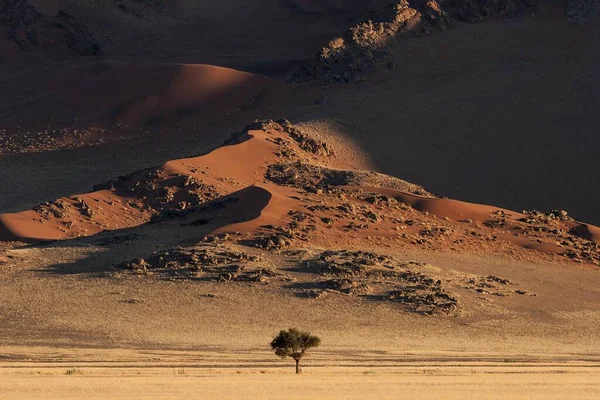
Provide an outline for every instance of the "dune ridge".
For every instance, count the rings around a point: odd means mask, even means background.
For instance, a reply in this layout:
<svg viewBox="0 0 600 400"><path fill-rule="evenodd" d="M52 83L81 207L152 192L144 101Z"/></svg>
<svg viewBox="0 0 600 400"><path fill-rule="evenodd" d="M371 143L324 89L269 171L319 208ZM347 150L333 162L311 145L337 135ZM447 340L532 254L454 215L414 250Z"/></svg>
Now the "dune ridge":
<svg viewBox="0 0 600 400"><path fill-rule="evenodd" d="M0 240L19 240L26 241L63 239L73 237L92 235L104 230L125 228L148 222L153 215L171 210L183 211L191 205L196 205L253 184L259 177L263 162L262 157L275 158L274 151L276 146L270 143L255 143L265 137L262 131L250 131L241 138L239 144L222 147L204 156L171 161L159 168L152 168L134 173L119 180L96 185L96 191L58 199L28 211L0 215Z"/></svg>

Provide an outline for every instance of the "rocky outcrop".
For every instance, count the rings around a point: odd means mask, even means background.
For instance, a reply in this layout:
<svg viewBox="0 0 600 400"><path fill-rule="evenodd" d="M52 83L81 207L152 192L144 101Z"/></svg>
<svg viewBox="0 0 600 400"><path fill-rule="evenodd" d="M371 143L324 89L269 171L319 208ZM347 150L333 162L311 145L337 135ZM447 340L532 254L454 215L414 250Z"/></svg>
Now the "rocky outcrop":
<svg viewBox="0 0 600 400"><path fill-rule="evenodd" d="M100 46L89 31L86 26L70 15L63 11L59 11L56 18L50 18L49 26L55 26L58 30L63 30L66 43L69 48L79 55L86 56L103 54Z"/></svg>
<svg viewBox="0 0 600 400"><path fill-rule="evenodd" d="M523 13L536 7L537 0L439 0L402 0L371 13L365 20L349 29L342 37L334 38L317 55L313 60L296 71L290 78L290 82L316 81L323 84L360 82L375 71L376 67L389 53L389 46L400 34L409 32L416 33L429 33L434 30L443 31L452 27L456 21L475 23L489 17ZM396 69L395 63L391 63L389 68ZM596 0L575 0L583 2Z"/></svg>
<svg viewBox="0 0 600 400"><path fill-rule="evenodd" d="M421 29L426 31L428 27L432 27L441 30L445 30L451 27L454 23L453 19L450 16L435 0L428 0L424 5L421 10L422 16L425 23L421 27Z"/></svg>
<svg viewBox="0 0 600 400"><path fill-rule="evenodd" d="M518 13L522 13L537 6L537 0L450 0L443 3L446 12L456 19L464 22L473 23L479 22L488 17L498 16Z"/></svg>
<svg viewBox="0 0 600 400"><path fill-rule="evenodd" d="M56 47L66 47L76 54L84 56L102 54L102 49L85 25L72 16L62 10L58 12L56 16L49 16L41 14L25 0L0 0L0 37L4 37L12 41L21 49L27 51L32 51L40 49L50 49Z"/></svg>
<svg viewBox="0 0 600 400"><path fill-rule="evenodd" d="M365 76L373 72L376 64L384 58L388 53L387 47L399 31L403 29L411 19L417 15L417 10L410 7L408 1L404 0L396 4L390 5L374 14L371 18L350 28L344 36L331 40L327 46L322 49L314 60L294 73L290 80L296 82L315 80L325 83L348 82L355 82L363 80Z"/></svg>
<svg viewBox="0 0 600 400"><path fill-rule="evenodd" d="M568 4L565 11L566 15L571 23L581 24L587 21L593 15L600 11L600 0L571 0Z"/></svg>
<svg viewBox="0 0 600 400"><path fill-rule="evenodd" d="M6 36L11 39L21 48L27 50L34 46L38 45L37 32L27 29L40 19L41 15L30 5L24 0L0 0L0 25Z"/></svg>

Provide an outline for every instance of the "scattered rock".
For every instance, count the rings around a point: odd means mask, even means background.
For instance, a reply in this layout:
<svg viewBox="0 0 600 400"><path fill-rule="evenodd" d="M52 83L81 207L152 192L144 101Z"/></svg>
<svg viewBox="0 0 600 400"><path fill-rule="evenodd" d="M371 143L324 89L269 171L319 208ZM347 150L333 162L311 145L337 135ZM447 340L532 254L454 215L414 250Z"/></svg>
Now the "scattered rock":
<svg viewBox="0 0 600 400"><path fill-rule="evenodd" d="M333 152L326 143L317 140L305 134L299 129L291 124L288 120L282 119L277 121L269 120L256 120L254 123L247 126L241 131L233 134L224 142L224 145L229 145L238 143L246 137L248 132L252 130L260 130L267 131L271 129L284 133L296 142L302 150L321 156L328 156L333 154Z"/></svg>
<svg viewBox="0 0 600 400"><path fill-rule="evenodd" d="M442 313L450 313L456 311L458 306L458 300L438 287L429 288L425 290L413 287L409 287L389 292L386 297L389 300L402 303L408 307L411 311L428 315Z"/></svg>
<svg viewBox="0 0 600 400"><path fill-rule="evenodd" d="M130 304L137 304L144 303L145 301L140 299L134 298L126 300L123 302Z"/></svg>
<svg viewBox="0 0 600 400"><path fill-rule="evenodd" d="M325 251L315 260L309 262L308 266L315 269L327 279L314 282L307 290L326 290L349 295L371 296L375 299L395 301L401 303L407 311L425 314L434 314L439 313L448 314L458 310L458 300L442 288L442 282L414 269L421 268L426 265L412 262L400 263L389 257L369 252L340 250L342 251Z"/></svg>
<svg viewBox="0 0 600 400"><path fill-rule="evenodd" d="M289 235L279 234L275 235L264 237L257 237L249 243L256 247L271 251L279 251L284 249L292 244L292 239Z"/></svg>
<svg viewBox="0 0 600 400"><path fill-rule="evenodd" d="M242 281L267 284L273 279L285 281L293 281L293 278L279 272L260 265L263 260L259 257L250 255L244 252L233 250L228 250L218 246L209 244L202 244L188 248L179 248L163 252L146 259L137 259L117 265L115 269L119 271L129 271L139 274L145 274L151 272L170 279L197 280L224 282Z"/></svg>

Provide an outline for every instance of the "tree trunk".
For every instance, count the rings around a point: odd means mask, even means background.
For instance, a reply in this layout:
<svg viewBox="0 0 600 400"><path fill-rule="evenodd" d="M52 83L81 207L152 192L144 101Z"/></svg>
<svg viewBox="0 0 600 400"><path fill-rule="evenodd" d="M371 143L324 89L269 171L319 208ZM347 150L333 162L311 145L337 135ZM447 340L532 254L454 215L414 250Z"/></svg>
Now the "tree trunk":
<svg viewBox="0 0 600 400"><path fill-rule="evenodd" d="M294 360L296 361L296 374L300 374L300 370L299 365L300 360L298 359Z"/></svg>

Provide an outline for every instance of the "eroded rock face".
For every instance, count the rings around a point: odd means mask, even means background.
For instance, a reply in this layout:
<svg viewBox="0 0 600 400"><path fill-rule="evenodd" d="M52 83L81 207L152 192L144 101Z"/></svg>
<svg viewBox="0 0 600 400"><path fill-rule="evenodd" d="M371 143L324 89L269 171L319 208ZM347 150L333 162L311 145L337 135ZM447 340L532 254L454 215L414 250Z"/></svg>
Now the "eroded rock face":
<svg viewBox="0 0 600 400"><path fill-rule="evenodd" d="M27 51L33 51L39 49L49 49L55 47L66 47L77 55L85 56L98 55L102 54L102 49L85 25L72 16L62 10L58 12L56 16L49 16L41 14L25 0L0 0L0 35L12 41L21 49Z"/></svg>

